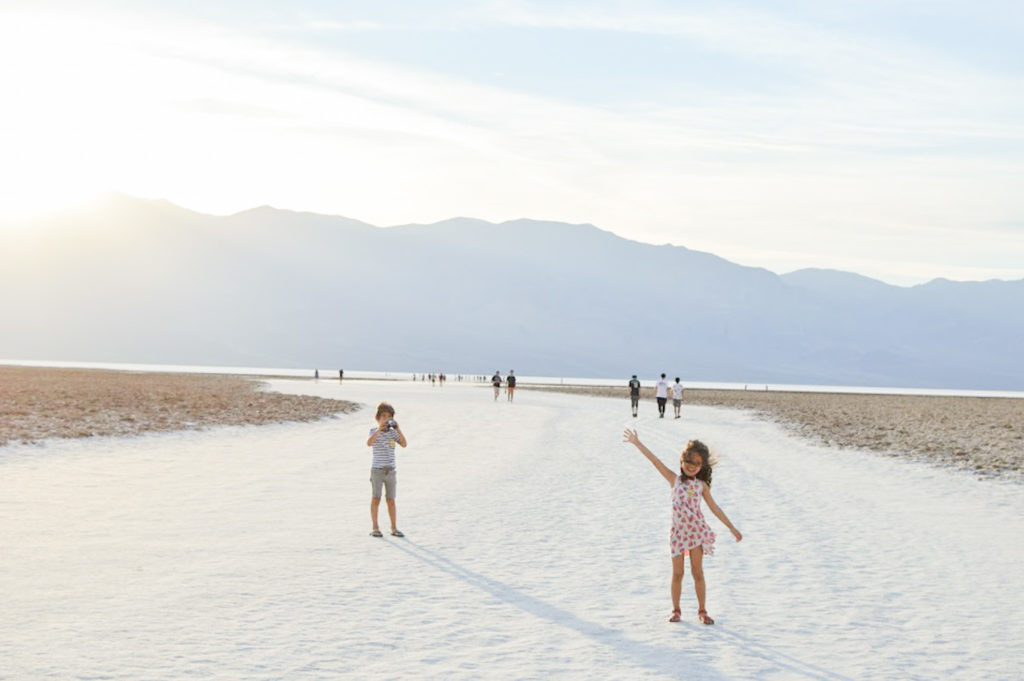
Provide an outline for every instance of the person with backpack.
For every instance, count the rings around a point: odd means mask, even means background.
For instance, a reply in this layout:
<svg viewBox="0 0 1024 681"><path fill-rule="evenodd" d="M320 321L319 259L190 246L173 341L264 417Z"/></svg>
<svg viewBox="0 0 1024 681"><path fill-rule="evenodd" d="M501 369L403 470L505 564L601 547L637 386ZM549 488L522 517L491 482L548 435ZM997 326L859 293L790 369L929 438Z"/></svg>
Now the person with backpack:
<svg viewBox="0 0 1024 681"><path fill-rule="evenodd" d="M632 414L633 418L637 417L638 407L640 396L640 392L641 384L636 375L633 375L628 384L630 395Z"/></svg>

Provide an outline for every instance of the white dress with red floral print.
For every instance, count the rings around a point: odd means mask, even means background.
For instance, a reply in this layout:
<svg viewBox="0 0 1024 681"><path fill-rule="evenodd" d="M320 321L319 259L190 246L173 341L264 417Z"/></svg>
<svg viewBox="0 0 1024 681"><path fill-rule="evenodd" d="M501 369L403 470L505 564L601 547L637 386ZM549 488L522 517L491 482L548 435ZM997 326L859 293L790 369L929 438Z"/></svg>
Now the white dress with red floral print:
<svg viewBox="0 0 1024 681"><path fill-rule="evenodd" d="M705 554L710 555L714 550L715 534L705 520L701 508L701 503L704 483L697 479L688 479L683 476L677 476L672 495L673 511L673 523L670 539L672 557L686 555L690 549L702 546Z"/></svg>

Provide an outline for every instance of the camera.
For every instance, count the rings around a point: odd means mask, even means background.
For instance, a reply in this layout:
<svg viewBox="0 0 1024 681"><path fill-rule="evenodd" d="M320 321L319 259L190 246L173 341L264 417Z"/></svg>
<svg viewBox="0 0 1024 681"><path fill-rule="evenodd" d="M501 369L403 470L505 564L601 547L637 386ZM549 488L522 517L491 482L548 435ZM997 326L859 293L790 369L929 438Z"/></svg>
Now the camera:
<svg viewBox="0 0 1024 681"><path fill-rule="evenodd" d="M391 429L396 428L398 424L397 423L394 419L390 419L385 422L385 428L387 429Z"/></svg>

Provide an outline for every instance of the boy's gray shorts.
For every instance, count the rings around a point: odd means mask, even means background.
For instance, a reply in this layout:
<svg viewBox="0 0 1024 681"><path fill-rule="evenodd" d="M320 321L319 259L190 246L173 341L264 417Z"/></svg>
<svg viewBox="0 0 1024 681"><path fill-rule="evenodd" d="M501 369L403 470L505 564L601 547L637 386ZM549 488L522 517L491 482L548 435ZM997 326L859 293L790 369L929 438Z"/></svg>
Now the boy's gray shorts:
<svg viewBox="0 0 1024 681"><path fill-rule="evenodd" d="M370 479L372 487L372 498L381 498L382 485L387 499L394 499L396 496L396 489L397 483L395 467L387 467L385 468L372 468Z"/></svg>

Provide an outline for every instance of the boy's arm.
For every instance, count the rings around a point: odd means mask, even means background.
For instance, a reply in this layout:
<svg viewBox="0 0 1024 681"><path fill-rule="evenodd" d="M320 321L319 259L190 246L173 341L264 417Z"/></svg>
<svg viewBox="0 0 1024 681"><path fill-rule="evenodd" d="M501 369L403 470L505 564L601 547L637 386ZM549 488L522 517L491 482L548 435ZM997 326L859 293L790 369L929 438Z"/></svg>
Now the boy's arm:
<svg viewBox="0 0 1024 681"><path fill-rule="evenodd" d="M624 442L628 442L636 446L639 450L655 467L659 472L671 485L675 485L676 474L655 456L638 438L637 431L628 429L624 433Z"/></svg>
<svg viewBox="0 0 1024 681"><path fill-rule="evenodd" d="M395 429L397 437L397 441L399 445L403 447L403 448L407 446L407 441L399 426L395 426Z"/></svg>
<svg viewBox="0 0 1024 681"><path fill-rule="evenodd" d="M703 495L704 499L708 507L717 518L729 529L736 539L736 541L740 541L742 537L741 533L736 529L726 515L712 498L709 487L704 484Z"/></svg>
<svg viewBox="0 0 1024 681"><path fill-rule="evenodd" d="M372 446L376 440L378 435L380 431L378 427L378 429L373 429L367 441L367 446Z"/></svg>

